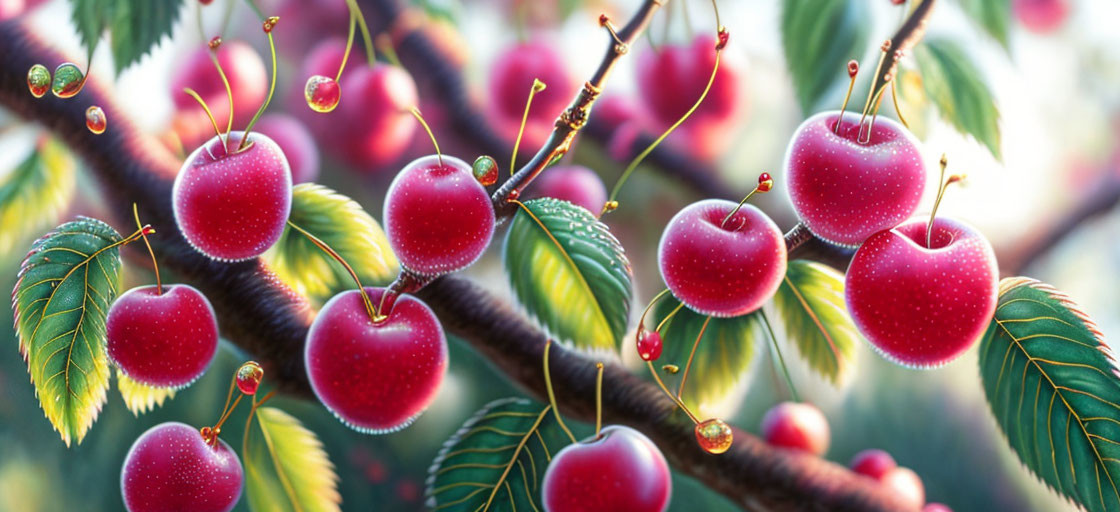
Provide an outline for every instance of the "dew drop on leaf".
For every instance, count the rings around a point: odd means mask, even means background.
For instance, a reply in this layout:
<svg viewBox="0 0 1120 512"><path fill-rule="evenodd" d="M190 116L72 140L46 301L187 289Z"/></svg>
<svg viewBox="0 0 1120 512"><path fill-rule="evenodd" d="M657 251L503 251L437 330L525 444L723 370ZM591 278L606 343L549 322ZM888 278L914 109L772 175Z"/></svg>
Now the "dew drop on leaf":
<svg viewBox="0 0 1120 512"><path fill-rule="evenodd" d="M325 113L333 111L337 106L340 100L341 91L339 85L334 79L320 75L314 75L307 79L304 92L307 103L310 108L316 112Z"/></svg>
<svg viewBox="0 0 1120 512"><path fill-rule="evenodd" d="M84 74L76 64L67 62L60 65L55 69L51 87L52 92L56 97L63 98L71 98L80 92L84 84L85 78Z"/></svg>
<svg viewBox="0 0 1120 512"><path fill-rule="evenodd" d="M101 107L95 105L89 107L86 111L85 115L87 128L94 134L101 134L107 129L107 119L105 114Z"/></svg>
<svg viewBox="0 0 1120 512"><path fill-rule="evenodd" d="M41 64L35 64L30 69L28 73L27 80L29 89L33 96L37 98L43 97L51 86L51 75L48 69Z"/></svg>

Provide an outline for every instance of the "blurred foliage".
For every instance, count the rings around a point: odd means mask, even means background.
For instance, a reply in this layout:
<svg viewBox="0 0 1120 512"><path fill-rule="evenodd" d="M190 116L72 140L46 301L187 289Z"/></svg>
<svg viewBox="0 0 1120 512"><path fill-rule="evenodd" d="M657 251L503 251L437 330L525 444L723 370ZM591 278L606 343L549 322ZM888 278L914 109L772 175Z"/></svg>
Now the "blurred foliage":
<svg viewBox="0 0 1120 512"><path fill-rule="evenodd" d="M847 64L850 59L859 60L867 47L868 31L866 2L859 0L788 0L782 3L781 30L783 47L798 101L804 114L816 112L818 103L831 87L848 76Z"/></svg>
<svg viewBox="0 0 1120 512"><path fill-rule="evenodd" d="M1011 0L957 0L964 12L968 15L985 31L1006 49L1009 48L1009 30L1011 23Z"/></svg>
<svg viewBox="0 0 1120 512"><path fill-rule="evenodd" d="M972 60L956 42L946 39L928 39L915 47L915 56L927 94L937 106L941 117L962 133L970 135L986 146L996 159L1002 159L1001 138L999 126L1000 116L995 100L981 73Z"/></svg>
<svg viewBox="0 0 1120 512"><path fill-rule="evenodd" d="M63 145L54 139L44 137L38 142L34 151L9 174L0 179L0 255L19 252L26 248L21 245L26 238L39 236L41 231L57 221L61 212L69 203L74 196L76 164L73 157Z"/></svg>
<svg viewBox="0 0 1120 512"><path fill-rule="evenodd" d="M183 0L136 1L132 0L70 0L72 5L72 21L89 55L93 53L104 32L109 31L109 42L117 73L138 61L163 39L170 35L183 5Z"/></svg>
<svg viewBox="0 0 1120 512"><path fill-rule="evenodd" d="M844 297L844 275L822 264L804 260L788 261L787 272L774 298L775 304L784 324L787 344L797 345L799 353L812 369L836 385L842 384L853 369L852 361L857 344L862 339L848 313Z"/></svg>

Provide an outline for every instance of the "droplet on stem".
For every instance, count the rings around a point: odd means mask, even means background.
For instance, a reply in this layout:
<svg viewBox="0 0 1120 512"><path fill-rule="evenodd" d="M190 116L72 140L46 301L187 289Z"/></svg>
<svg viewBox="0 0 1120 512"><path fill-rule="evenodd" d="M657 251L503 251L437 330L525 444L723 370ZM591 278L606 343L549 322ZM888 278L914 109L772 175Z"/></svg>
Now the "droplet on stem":
<svg viewBox="0 0 1120 512"><path fill-rule="evenodd" d="M51 86L51 75L48 69L41 64L35 64L29 70L27 78L28 86L30 91L34 97L39 98L43 97Z"/></svg>
<svg viewBox="0 0 1120 512"><path fill-rule="evenodd" d="M768 173L764 172L759 175L757 188L759 192L765 193L771 191L773 186L773 181L771 176Z"/></svg>
<svg viewBox="0 0 1120 512"><path fill-rule="evenodd" d="M710 454L720 454L726 452L731 446L733 439L733 433L730 427L722 420L717 418L713 418L704 421L696 425L695 430L697 441L700 447Z"/></svg>
<svg viewBox="0 0 1120 512"><path fill-rule="evenodd" d="M240 391L247 395L254 395L258 389L264 373L262 368L254 361L248 361L239 368L236 375L236 383Z"/></svg>
<svg viewBox="0 0 1120 512"><path fill-rule="evenodd" d="M492 157L483 155L477 158L474 162L472 168L472 172L476 180L483 186L489 186L496 183L498 176L498 167L496 162Z"/></svg>
<svg viewBox="0 0 1120 512"><path fill-rule="evenodd" d="M339 85L334 79L320 75L314 75L307 79L304 92L306 101L309 107L316 112L325 113L333 111L337 106L340 100L341 91Z"/></svg>
<svg viewBox="0 0 1120 512"><path fill-rule="evenodd" d="M637 351L642 360L647 361L655 361L660 357L663 347L662 339L659 333L655 331L643 331L637 336Z"/></svg>
<svg viewBox="0 0 1120 512"><path fill-rule="evenodd" d="M77 65L72 63L67 62L60 65L56 68L51 85L52 92L56 97L63 98L71 98L80 92L84 84L85 77L83 73Z"/></svg>
<svg viewBox="0 0 1120 512"><path fill-rule="evenodd" d="M89 107L86 111L85 115L87 128L94 134L101 134L107 129L107 117L101 107L95 105Z"/></svg>

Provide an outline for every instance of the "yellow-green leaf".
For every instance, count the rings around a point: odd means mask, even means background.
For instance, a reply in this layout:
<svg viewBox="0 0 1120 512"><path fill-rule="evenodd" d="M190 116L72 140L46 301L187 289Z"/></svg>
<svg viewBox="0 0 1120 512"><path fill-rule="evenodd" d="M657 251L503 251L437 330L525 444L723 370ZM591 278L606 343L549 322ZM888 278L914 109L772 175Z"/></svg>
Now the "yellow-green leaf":
<svg viewBox="0 0 1120 512"><path fill-rule="evenodd" d="M0 180L0 255L10 254L16 246L34 233L56 222L62 210L70 203L75 187L75 161L68 151L54 139L44 138L38 142L36 149L18 166Z"/></svg>
<svg viewBox="0 0 1120 512"><path fill-rule="evenodd" d="M147 412L163 405L166 400L175 398L175 389L149 386L128 378L123 372L116 372L117 380L117 387L128 409L135 415Z"/></svg>
<svg viewBox="0 0 1120 512"><path fill-rule="evenodd" d="M937 107L941 117L960 132L971 136L984 145L996 159L1001 159L1000 115L993 96L979 69L961 47L954 42L946 39L930 39L916 46L914 55L919 67L927 94Z"/></svg>
<svg viewBox="0 0 1120 512"><path fill-rule="evenodd" d="M781 25L782 45L798 101L803 112L807 114L815 111L819 102L833 86L847 82L847 62L852 59L859 59L865 51L870 23L866 0L787 0L782 2Z"/></svg>
<svg viewBox="0 0 1120 512"><path fill-rule="evenodd" d="M860 336L846 308L844 296L844 277L838 272L822 264L803 260L793 260L788 263L786 275L773 299L782 319L787 338L798 347L801 356L815 372L836 384L842 383L851 368L851 362Z"/></svg>
<svg viewBox="0 0 1120 512"><path fill-rule="evenodd" d="M247 434L243 448L247 492L250 510L261 512L327 512L340 510L341 497L337 489L338 478L322 444L314 433L308 430L294 417L279 409L268 407L261 407L256 410L257 428L252 428Z"/></svg>

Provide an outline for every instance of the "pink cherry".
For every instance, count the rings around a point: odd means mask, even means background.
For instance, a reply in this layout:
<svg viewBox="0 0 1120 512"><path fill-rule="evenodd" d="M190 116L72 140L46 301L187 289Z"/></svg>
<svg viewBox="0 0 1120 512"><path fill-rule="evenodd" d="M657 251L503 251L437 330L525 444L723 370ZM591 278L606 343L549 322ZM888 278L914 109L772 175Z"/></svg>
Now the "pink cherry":
<svg viewBox="0 0 1120 512"><path fill-rule="evenodd" d="M175 106L176 126L184 147L193 147L208 139L213 133L212 124L196 100L184 92L185 86L195 90L208 105L219 125L224 128L229 115L229 102L224 84L210 57L212 50L203 45L185 57L182 64L175 67L171 80L170 94ZM264 101L268 90L268 77L265 65L260 55L247 43L237 40L224 41L217 51L218 59L230 84L234 107L234 126L245 126Z"/></svg>
<svg viewBox="0 0 1120 512"><path fill-rule="evenodd" d="M220 438L214 446L207 444L199 430L182 423L168 422L154 426L139 437L130 448L121 470L121 488L124 504L129 512L161 512L171 510L189 510L193 512L228 512L236 505L242 492L243 470L237 454Z"/></svg>
<svg viewBox="0 0 1120 512"><path fill-rule="evenodd" d="M535 78L546 84L546 88L534 95L521 143L521 148L538 148L543 144L552 130L555 120L574 98L579 86L575 78L566 69L566 61L558 51L543 41L538 40L511 46L500 53L494 59L489 78L490 103L498 130L508 141L513 141L517 136L525 110L525 105Z"/></svg>
<svg viewBox="0 0 1120 512"><path fill-rule="evenodd" d="M654 361L658 359L662 353L663 347L662 339L659 333L655 331L643 331L638 334L636 343L637 351L642 360L647 361Z"/></svg>
<svg viewBox="0 0 1120 512"><path fill-rule="evenodd" d="M895 468L897 464L891 455L885 451L876 449L869 449L857 453L852 459L849 465L853 472L866 476L876 480L881 480L884 475Z"/></svg>
<svg viewBox="0 0 1120 512"><path fill-rule="evenodd" d="M594 171L582 166L572 165L549 168L533 181L528 190L531 197L550 197L566 201L582 207L598 216L607 198L607 191L602 181Z"/></svg>
<svg viewBox="0 0 1120 512"><path fill-rule="evenodd" d="M766 412L762 421L762 435L768 444L807 452L819 456L827 452L830 442L830 430L827 420L821 411L813 405L805 403L783 402Z"/></svg>
<svg viewBox="0 0 1120 512"><path fill-rule="evenodd" d="M1068 18L1071 9L1070 0L1012 0L1012 11L1018 20L1028 29L1034 32L1043 34L1054 32L1063 25Z"/></svg>
<svg viewBox="0 0 1120 512"><path fill-rule="evenodd" d="M553 456L544 477L542 499L545 509L550 512L612 512L625 510L629 512L662 512L668 507L671 493L671 480L667 462L659 449L643 434L629 427L614 425L602 428L601 438L586 440L566 447Z"/></svg>
<svg viewBox="0 0 1120 512"><path fill-rule="evenodd" d="M203 294L188 284L163 285L163 294L158 293L156 286L144 286L131 289L120 296L114 301L107 314L106 329L108 356L129 379L151 386L179 388L190 384L204 373L216 354L218 343L218 326L212 306Z"/></svg>

